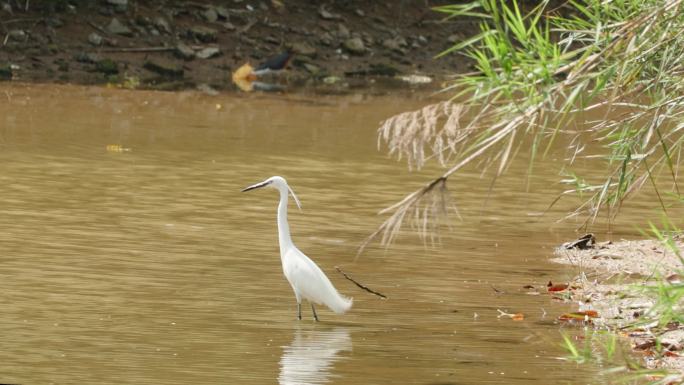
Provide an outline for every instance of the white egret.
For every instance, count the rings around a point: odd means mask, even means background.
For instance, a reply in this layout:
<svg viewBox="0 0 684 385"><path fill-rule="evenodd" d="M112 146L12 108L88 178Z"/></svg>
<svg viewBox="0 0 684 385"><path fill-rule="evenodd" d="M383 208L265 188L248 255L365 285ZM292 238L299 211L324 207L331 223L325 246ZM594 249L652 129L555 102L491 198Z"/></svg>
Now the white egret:
<svg viewBox="0 0 684 385"><path fill-rule="evenodd" d="M336 313L341 314L350 309L352 305L352 299L341 296L323 271L308 257L297 248L293 243L290 236L289 226L287 220L288 192L291 193L298 207L301 208L300 202L284 178L276 175L261 182L248 187L242 190L244 192L263 187L269 187L277 189L281 195L277 213L277 219L281 260L284 274L293 289L296 298L298 311L298 319L301 319L301 300L306 299L311 304L314 320L319 320L313 303L324 304Z"/></svg>

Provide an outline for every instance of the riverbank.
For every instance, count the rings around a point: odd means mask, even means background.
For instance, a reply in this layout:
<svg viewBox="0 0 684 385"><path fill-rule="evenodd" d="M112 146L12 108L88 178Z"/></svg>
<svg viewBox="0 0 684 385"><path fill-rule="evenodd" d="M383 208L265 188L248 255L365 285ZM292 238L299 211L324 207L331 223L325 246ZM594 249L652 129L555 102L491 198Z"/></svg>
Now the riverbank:
<svg viewBox="0 0 684 385"><path fill-rule="evenodd" d="M681 381L684 377L684 327L675 316L675 312L681 313L679 297L682 290L682 262L672 249L655 240L624 241L596 243L584 249L560 247L556 252L555 262L571 265L576 271L576 279L569 285L575 289L570 291L571 301L579 303L580 311L594 311L599 316L590 320L597 328L608 328L627 338L634 353L643 357L643 365L649 369L667 369L675 372L673 380ZM681 236L673 239L673 246L684 251L684 240Z"/></svg>
<svg viewBox="0 0 684 385"><path fill-rule="evenodd" d="M348 1L327 4L300 0L242 1L163 1L102 0L98 1L6 1L0 11L0 79L30 82L49 82L83 84L111 84L129 88L238 90L231 80L231 72L247 62L256 65L274 55L289 50L294 54L285 76L274 80L295 87L320 86L336 89L360 87L379 81L396 80L399 85L435 84L450 74L467 71L469 65L462 55L450 55L434 60L435 56L475 31L473 20L444 20L442 15L430 9L439 2L428 1L376 2Z"/></svg>

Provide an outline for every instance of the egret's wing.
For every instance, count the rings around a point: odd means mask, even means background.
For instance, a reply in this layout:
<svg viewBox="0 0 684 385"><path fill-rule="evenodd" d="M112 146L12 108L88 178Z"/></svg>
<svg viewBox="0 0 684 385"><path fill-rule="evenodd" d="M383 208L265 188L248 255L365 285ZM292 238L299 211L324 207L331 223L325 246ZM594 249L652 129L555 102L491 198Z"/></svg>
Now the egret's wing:
<svg viewBox="0 0 684 385"><path fill-rule="evenodd" d="M303 298L318 304L324 304L337 312L343 312L351 306L351 302L339 294L331 282L322 270L308 257L296 248L292 248L286 256L285 267L285 274L293 287Z"/></svg>
<svg viewBox="0 0 684 385"><path fill-rule="evenodd" d="M322 303L324 298L324 294L336 290L323 271L309 258L297 249L293 248L289 254L288 262L286 267L288 279L296 290L307 300L311 300L317 303Z"/></svg>

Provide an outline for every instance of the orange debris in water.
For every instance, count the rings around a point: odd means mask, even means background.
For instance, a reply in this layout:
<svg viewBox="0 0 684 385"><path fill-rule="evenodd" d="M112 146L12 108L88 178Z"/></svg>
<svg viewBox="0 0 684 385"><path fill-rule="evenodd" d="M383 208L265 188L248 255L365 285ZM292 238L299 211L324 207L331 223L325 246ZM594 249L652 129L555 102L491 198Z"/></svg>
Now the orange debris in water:
<svg viewBox="0 0 684 385"><path fill-rule="evenodd" d="M242 66L232 73L232 81L242 90L247 92L252 91L253 87L253 81L257 79L253 68L248 62Z"/></svg>

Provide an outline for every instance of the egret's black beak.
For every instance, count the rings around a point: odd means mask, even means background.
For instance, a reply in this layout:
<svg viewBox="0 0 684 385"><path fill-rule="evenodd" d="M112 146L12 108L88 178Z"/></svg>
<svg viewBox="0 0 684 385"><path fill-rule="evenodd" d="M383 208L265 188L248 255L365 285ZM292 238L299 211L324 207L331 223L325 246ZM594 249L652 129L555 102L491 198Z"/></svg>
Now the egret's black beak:
<svg viewBox="0 0 684 385"><path fill-rule="evenodd" d="M245 192L259 188L264 187L271 183L270 181L264 181L266 182L261 182L250 186L243 189L242 192Z"/></svg>

